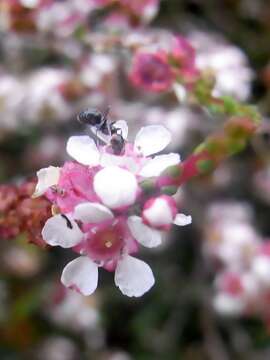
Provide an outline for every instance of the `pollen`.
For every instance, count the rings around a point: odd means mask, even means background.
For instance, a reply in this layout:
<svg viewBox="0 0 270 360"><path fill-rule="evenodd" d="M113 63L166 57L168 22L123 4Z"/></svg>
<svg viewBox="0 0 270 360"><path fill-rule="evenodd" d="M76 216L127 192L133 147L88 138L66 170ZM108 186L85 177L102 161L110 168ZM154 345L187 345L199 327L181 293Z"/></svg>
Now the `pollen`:
<svg viewBox="0 0 270 360"><path fill-rule="evenodd" d="M54 205L52 205L51 210L51 212L53 216L59 214L61 212L58 206Z"/></svg>
<svg viewBox="0 0 270 360"><path fill-rule="evenodd" d="M108 248L112 247L113 244L112 241L106 241L105 244L106 247Z"/></svg>
<svg viewBox="0 0 270 360"><path fill-rule="evenodd" d="M106 231L103 236L103 242L104 246L108 249L112 247L115 243L117 239L117 235L112 231Z"/></svg>
<svg viewBox="0 0 270 360"><path fill-rule="evenodd" d="M120 223L113 224L114 219L111 224L97 225L97 229L96 234L92 232L88 239L88 252L97 260L102 260L102 261L114 258L118 253L119 255L120 250L123 246L124 236L124 229Z"/></svg>

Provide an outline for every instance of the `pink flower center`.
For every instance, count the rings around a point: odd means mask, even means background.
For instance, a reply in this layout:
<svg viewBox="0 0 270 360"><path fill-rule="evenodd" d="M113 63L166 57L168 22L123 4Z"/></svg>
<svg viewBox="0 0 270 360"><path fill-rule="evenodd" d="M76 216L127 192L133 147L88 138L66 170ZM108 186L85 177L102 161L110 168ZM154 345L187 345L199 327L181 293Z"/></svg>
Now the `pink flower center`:
<svg viewBox="0 0 270 360"><path fill-rule="evenodd" d="M90 257L96 260L100 260L105 261L118 257L124 245L125 235L125 229L124 224L120 221L110 220L110 221L97 226L92 227L91 231L89 231L87 241L87 251Z"/></svg>
<svg viewBox="0 0 270 360"><path fill-rule="evenodd" d="M164 83L162 82L167 82L168 79L169 69L168 65L156 57L152 56L147 57L146 55L143 60L142 67L141 72L142 70L142 77L146 83L159 82Z"/></svg>

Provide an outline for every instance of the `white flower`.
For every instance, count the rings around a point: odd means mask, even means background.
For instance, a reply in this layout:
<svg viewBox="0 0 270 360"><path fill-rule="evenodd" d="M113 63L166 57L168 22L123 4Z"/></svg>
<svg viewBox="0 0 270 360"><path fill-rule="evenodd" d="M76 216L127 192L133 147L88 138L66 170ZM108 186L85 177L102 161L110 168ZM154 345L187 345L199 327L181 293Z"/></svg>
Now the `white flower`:
<svg viewBox="0 0 270 360"><path fill-rule="evenodd" d="M79 204L75 203L67 215L58 214L48 219L42 231L42 235L45 242L52 246L60 246L64 248L76 248L82 256L68 263L63 270L61 281L65 286L76 290L84 295L91 295L95 290L98 283L98 267L115 268L115 283L122 293L128 296L141 296L151 288L155 281L151 268L144 262L130 255L137 250L138 243L149 248L159 246L162 242L164 231L169 228L154 228L160 225L175 224L182 226L191 222L191 217L177 213L175 201L171 197L164 195L153 199L153 206L146 209L142 217L135 215L135 204L140 191L137 178L158 176L165 168L180 163L180 158L178 154L159 155L153 158L146 157L163 150L171 140L171 136L167 129L161 126L153 125L141 129L136 137L134 147L128 143L123 155L119 156L107 151L111 143L98 148L94 140L87 136L74 136L69 139L67 145L67 153L81 164L92 167L93 182L89 181L89 192L95 201L83 201ZM38 183L35 194L44 193L50 186L59 184L59 169L51 167L38 172ZM126 139L128 135L128 128L125 121L120 120L113 125L121 131L122 136ZM98 136L104 136L98 132ZM88 182L86 188L88 192Z"/></svg>
<svg viewBox="0 0 270 360"><path fill-rule="evenodd" d="M116 69L116 64L112 56L107 55L103 54L97 54L93 53L82 65L82 68L79 75L80 77L80 81L85 85L90 88L97 89L105 79L105 77L108 78ZM85 3L84 5L81 9L85 8Z"/></svg>
<svg viewBox="0 0 270 360"><path fill-rule="evenodd" d="M100 224L103 221L114 219L114 216L110 209L100 203L80 203L75 207L73 217L69 213L68 218L61 215L56 215L47 220L42 232L43 238L45 242L52 246L60 246L64 248L69 248L77 245L84 240L84 236L74 219L78 220L84 223ZM154 282L154 277L151 269L146 263L127 254L125 250L125 242L124 242L123 253L119 255L115 272L115 283L122 293L128 296L141 296L153 286ZM81 256L67 264L64 269L62 274L61 281L65 286L78 291L84 295L89 295L93 293L97 287L98 277L98 265L95 260L85 256ZM127 220L127 225L135 239L141 244L149 248L160 245L162 236L162 232L151 228L142 223L141 218L134 216L130 216Z"/></svg>
<svg viewBox="0 0 270 360"><path fill-rule="evenodd" d="M81 203L75 207L73 217L70 213L68 217L61 215L56 215L48 219L42 231L42 235L45 242L52 246L60 246L64 248L72 247L80 243L84 239L84 235L81 231L76 222L75 219L87 224L98 224L104 221L114 219L114 216L110 209L105 206L98 203L92 203L88 202L86 203ZM135 215L132 215L127 218L127 225L133 236L140 244L146 247L155 247L161 244L163 235L163 232L152 228L149 226L145 225L140 217Z"/></svg>
<svg viewBox="0 0 270 360"><path fill-rule="evenodd" d="M150 177L159 176L168 166L177 165L180 161L180 154L172 153L164 155L159 155L152 158L147 157L163 150L171 142L171 134L165 127L158 125L152 125L141 128L135 138L134 145L134 154L115 155L106 151L106 147L98 148L93 140L87 136L73 136L68 140L67 147L67 153L74 159L80 163L85 165L94 166L100 165L103 167L116 166L124 168L133 173L143 177ZM120 129L122 137L126 140L128 135L128 128L127 124L124 120L120 120L114 123L115 128ZM103 141L109 145L109 136L105 135L94 127L91 127L92 132L96 135Z"/></svg>
<svg viewBox="0 0 270 360"><path fill-rule="evenodd" d="M206 243L205 251L220 259L226 266L232 270L239 270L249 265L255 253L260 240L259 236L248 222L231 220L218 223L211 231L212 231L215 241Z"/></svg>
<svg viewBox="0 0 270 360"><path fill-rule="evenodd" d="M75 219L84 223L97 225L105 221L116 219L112 223L117 222L117 217L115 218L111 210L104 205L97 203L86 202L76 206L73 213L66 216L60 215L56 215L47 220L42 232L43 239L52 246L60 246L66 248L74 247L84 241L85 237L76 223ZM141 296L151 288L155 281L152 271L146 263L129 255L124 238L122 252L117 253L117 261L115 273L115 283L122 293L128 296ZM67 264L64 269L62 274L61 281L65 286L78 291L84 295L90 295L95 291L98 281L98 266L102 266L102 262L97 262L93 259L87 256L82 256ZM150 248L158 246L162 243L163 232L152 228L143 223L142 218L136 215L128 216L126 225L129 229L133 237L142 245ZM105 245L103 250L106 259L106 254L114 244L111 242L115 239L110 232L110 245L107 249L103 233L100 239L100 243L98 237L89 241L98 241L98 247ZM127 232L124 229L123 238ZM95 234L99 230L93 230Z"/></svg>
<svg viewBox="0 0 270 360"><path fill-rule="evenodd" d="M246 54L239 48L229 43L223 38L220 35L212 33L204 33L200 31L195 31L190 34L189 39L195 48L196 50L196 64L198 68L202 70L207 69L212 69L215 73L215 86L213 92L213 96L220 96L229 95L235 97L241 101L245 101L249 97L251 88L251 82L255 75L249 66Z"/></svg>
<svg viewBox="0 0 270 360"><path fill-rule="evenodd" d="M71 80L71 73L66 70L62 70L49 67L42 67L42 69L33 72L28 78L25 85L26 86L24 104L24 117L29 122L34 124L38 121L44 120L45 121L53 120L64 121L72 115L72 106L64 98L59 90L59 86Z"/></svg>

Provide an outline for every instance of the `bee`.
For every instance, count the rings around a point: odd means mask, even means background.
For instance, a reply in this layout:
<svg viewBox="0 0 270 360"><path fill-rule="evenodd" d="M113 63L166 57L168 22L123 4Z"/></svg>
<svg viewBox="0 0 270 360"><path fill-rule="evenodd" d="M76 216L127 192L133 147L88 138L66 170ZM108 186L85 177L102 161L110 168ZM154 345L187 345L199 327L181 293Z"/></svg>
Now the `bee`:
<svg viewBox="0 0 270 360"><path fill-rule="evenodd" d="M110 108L108 107L104 113L100 112L99 110L90 108L86 110L79 113L77 117L78 121L83 124L90 125L91 129L95 134L95 136L103 141L108 144L109 143L115 155L120 155L124 148L125 144L125 140L122 135L122 130L115 125L115 121L109 123L108 116Z"/></svg>
<svg viewBox="0 0 270 360"><path fill-rule="evenodd" d="M122 135L122 134L115 133L111 136L110 143L110 144L114 154L116 155L120 155L122 152L124 148L125 144L125 140Z"/></svg>
<svg viewBox="0 0 270 360"><path fill-rule="evenodd" d="M110 110L109 106L104 113L103 113L96 109L92 109L90 108L83 111L78 114L77 118L80 123L88 125L95 128L97 132L99 131L104 134L106 135L110 135L110 125L109 125L107 116L108 116Z"/></svg>

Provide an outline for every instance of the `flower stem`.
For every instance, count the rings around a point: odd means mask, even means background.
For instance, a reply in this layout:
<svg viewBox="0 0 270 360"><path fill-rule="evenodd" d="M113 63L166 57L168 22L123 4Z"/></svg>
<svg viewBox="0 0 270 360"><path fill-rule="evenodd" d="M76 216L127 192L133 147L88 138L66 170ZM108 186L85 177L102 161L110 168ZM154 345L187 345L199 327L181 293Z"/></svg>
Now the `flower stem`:
<svg viewBox="0 0 270 360"><path fill-rule="evenodd" d="M207 137L193 152L186 160L178 165L172 166L166 169L156 180L156 186L162 190L163 188L173 186L179 186L194 177L210 173L226 158L243 150L258 128L260 123L260 117L258 113L254 113L254 116L234 116L229 118L224 124L223 129Z"/></svg>

